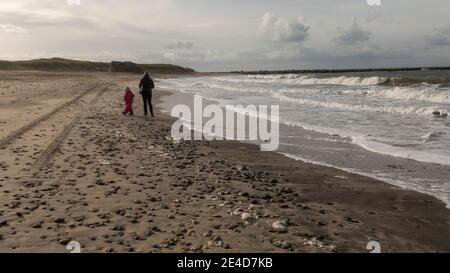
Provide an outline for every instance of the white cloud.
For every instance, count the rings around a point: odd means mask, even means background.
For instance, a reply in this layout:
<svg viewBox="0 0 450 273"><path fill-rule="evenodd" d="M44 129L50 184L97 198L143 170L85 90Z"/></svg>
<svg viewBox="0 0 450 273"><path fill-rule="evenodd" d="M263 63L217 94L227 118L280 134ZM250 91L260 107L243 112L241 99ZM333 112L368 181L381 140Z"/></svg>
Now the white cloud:
<svg viewBox="0 0 450 273"><path fill-rule="evenodd" d="M290 22L282 18L277 17L267 12L262 18L260 26L260 32L263 37L268 40L278 42L300 42L305 41L309 34L309 27L303 24L303 20L300 16L295 22Z"/></svg>
<svg viewBox="0 0 450 273"><path fill-rule="evenodd" d="M29 23L55 23L62 22L66 20L74 19L74 16L68 12L64 11L61 7L65 7L67 4L62 1L60 3L56 3L47 1L39 1L39 2L28 0L19 0L13 1L9 0L5 0L0 3L0 13L13 15L18 17L22 17L24 22Z"/></svg>
<svg viewBox="0 0 450 273"><path fill-rule="evenodd" d="M26 29L22 27L12 24L3 24L1 25L0 26L0 30L4 31L2 32L10 33L21 34L26 32Z"/></svg>
<svg viewBox="0 0 450 273"><path fill-rule="evenodd" d="M70 6L80 6L81 4L81 0L66 0L67 4Z"/></svg>

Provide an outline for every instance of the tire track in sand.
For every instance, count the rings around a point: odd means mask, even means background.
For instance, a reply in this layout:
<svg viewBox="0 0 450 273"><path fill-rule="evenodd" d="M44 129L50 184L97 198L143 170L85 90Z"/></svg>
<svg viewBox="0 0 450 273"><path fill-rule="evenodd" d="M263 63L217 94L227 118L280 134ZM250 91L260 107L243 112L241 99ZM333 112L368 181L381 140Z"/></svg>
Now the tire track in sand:
<svg viewBox="0 0 450 273"><path fill-rule="evenodd" d="M64 127L64 128L54 139L40 155L38 159L35 161L34 166L42 168L47 166L53 155L60 149L61 145L75 126L83 116L82 114L77 114L69 124ZM109 89L109 87L105 87L89 102L88 107L96 104L99 100Z"/></svg>
<svg viewBox="0 0 450 273"><path fill-rule="evenodd" d="M47 120L60 111L67 107L72 105L80 100L90 92L96 89L99 85L97 84L78 95L74 98L57 107L51 111L45 114L34 120L0 140L0 149L4 148L16 139L35 127L40 123Z"/></svg>

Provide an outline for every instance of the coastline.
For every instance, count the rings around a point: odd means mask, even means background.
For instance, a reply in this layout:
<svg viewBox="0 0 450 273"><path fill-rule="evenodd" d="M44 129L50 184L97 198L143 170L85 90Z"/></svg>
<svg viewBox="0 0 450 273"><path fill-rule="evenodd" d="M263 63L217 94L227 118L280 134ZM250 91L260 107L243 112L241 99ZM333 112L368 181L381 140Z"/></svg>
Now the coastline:
<svg viewBox="0 0 450 273"><path fill-rule="evenodd" d="M450 192L448 186L448 175L450 171L450 166L444 160L436 161L439 155L444 154L445 148L440 149L437 154L430 153L426 156L420 149L407 148L413 140L405 140L404 148L394 135L390 145L386 145L375 139L371 141L371 133L355 133L362 128L348 131L325 126L311 125L314 119L307 115L304 122L298 119L294 106L276 102L281 105L280 136L280 144L278 152L302 161L327 166L373 178L402 188L419 192L434 196L450 206ZM224 107L228 104L234 105L239 104L274 104L272 99L237 90L230 93L222 93L220 87L216 86L222 81L218 79L207 79L198 79L162 80L161 84L164 89L171 90L182 90L171 95L170 100L163 105L167 112L177 103L187 104L193 107L193 94L199 94L204 97L204 104L218 104ZM416 134L424 144L433 144L436 137L432 132L425 136L425 132ZM317 124L333 120L327 112L321 116L317 116ZM354 117L350 116L346 119L340 116L338 121L351 123ZM422 130L435 132L438 137L441 128L434 128ZM199 91L190 88L189 85L198 85ZM210 92L205 88L212 81ZM300 111L307 111L298 106ZM242 92L243 98L239 97ZM225 85L228 81L224 79ZM286 116L290 113L292 117ZM217 90L218 94L213 94Z"/></svg>
<svg viewBox="0 0 450 273"><path fill-rule="evenodd" d="M411 239L422 232L422 225L430 219L442 219L432 224L442 223L441 227L431 225L424 229L442 228L442 232L450 227L450 212L446 207L445 203L433 196L415 191L401 188L377 179L320 164L310 163L275 152L261 152L257 145L234 141L212 141L224 155L220 158L229 158L238 159L239 163L254 162L253 168L260 170L270 170L278 172L278 176L287 177L286 181L288 185L296 187L294 191L301 194L302 205L298 205L298 210L300 214L314 206L319 211L314 214L331 214L323 208L336 206L343 208L341 217L358 224L359 235L365 234L362 238L379 239L388 251L402 251L411 252L428 250L401 249L404 247L410 247L417 243L418 237ZM327 227L330 219L323 221L319 220L315 223L320 227ZM402 247L392 246L387 241L394 237ZM166 98L176 91L163 90L162 98ZM360 252L364 249L356 250L354 244L344 251L353 251ZM250 153L249 155L238 157L239 149ZM448 237L450 233L446 232L441 236L443 240ZM450 245L445 243L444 252L448 252ZM345 234L354 240L356 234ZM395 218L402 218L400 221L390 222ZM338 220L331 220L332 224L337 224ZM361 242L360 247L365 247L364 242ZM397 236L406 236L402 239L397 238ZM266 162L277 162L270 165ZM301 225L308 225L304 221ZM384 219L381 224L379 219ZM334 235L340 234L341 230ZM411 241L407 240L410 235ZM343 216L347 214L354 216ZM363 232L364 228L368 233ZM359 221L354 219L364 219Z"/></svg>
<svg viewBox="0 0 450 273"><path fill-rule="evenodd" d="M159 112L154 119L142 117L140 98L136 100L136 117L129 117L120 115L123 86L136 86L136 75L89 74L88 79L77 76L55 76L44 83L32 87L37 94L49 94L47 83L66 91L66 77L73 77L69 83L79 87L78 94L88 93L76 103L67 105L62 113L58 112L23 132L20 137L4 145L0 161L8 163L1 166L3 174L0 178L0 204L3 208L0 215L0 252L67 252L64 245L73 240L80 242L83 252L296 252L370 252L365 248L370 240L379 241L383 252L450 252L450 213L442 202L431 196L398 188L383 182L331 168L296 161L274 152L260 152L258 146L234 141L200 141L175 143L170 136L170 128L174 119L160 112L160 101L167 92L155 90L155 102ZM48 102L54 95L41 96ZM64 94L64 98L73 98L73 94Z"/></svg>

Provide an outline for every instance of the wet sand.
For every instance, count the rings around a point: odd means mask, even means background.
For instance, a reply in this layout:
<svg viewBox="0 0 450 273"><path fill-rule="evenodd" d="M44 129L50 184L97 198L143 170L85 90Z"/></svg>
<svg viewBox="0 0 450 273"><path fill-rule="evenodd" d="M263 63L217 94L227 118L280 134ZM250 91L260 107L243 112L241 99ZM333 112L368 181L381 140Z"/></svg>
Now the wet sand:
<svg viewBox="0 0 450 273"><path fill-rule="evenodd" d="M275 153L262 153L257 146L230 141L174 142L170 136L170 127L174 120L159 112L156 118L142 117L141 100L136 98L136 117L121 116L123 88L129 84L135 92L139 76L129 75L1 72L0 79L0 252L68 252L64 246L71 241L80 242L83 252L366 252L367 243L372 240L380 241L383 252L450 252L450 213L442 202L430 196L397 188L382 182L337 170L296 161ZM166 92L155 90L156 100Z"/></svg>
<svg viewBox="0 0 450 273"><path fill-rule="evenodd" d="M431 195L446 203L450 210L450 191L448 187L450 172L450 166L423 162L382 154L368 150L352 142L352 138L344 138L338 135L333 135L306 129L300 126L294 126L280 123L279 129L280 135L280 145L276 151L293 159L338 169L383 181L395 186ZM182 104L194 107L194 95L190 93L171 91L169 95L162 97L160 105L163 111L168 114L175 105ZM217 101L203 98L202 102L204 107L210 104L217 104ZM224 128L224 130L237 130L234 128ZM205 118L204 123L208 122L209 118ZM242 133L249 134L247 130Z"/></svg>

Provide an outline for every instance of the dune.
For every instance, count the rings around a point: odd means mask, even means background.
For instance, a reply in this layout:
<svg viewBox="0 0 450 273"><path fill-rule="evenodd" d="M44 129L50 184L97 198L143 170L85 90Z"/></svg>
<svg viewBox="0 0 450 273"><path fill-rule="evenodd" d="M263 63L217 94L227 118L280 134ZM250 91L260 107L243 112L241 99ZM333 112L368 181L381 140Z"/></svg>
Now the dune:
<svg viewBox="0 0 450 273"><path fill-rule="evenodd" d="M121 72L140 73L146 70L150 71L151 73L164 74L174 74L195 73L193 69L170 64L138 64L131 62L116 62L114 61L110 63L104 62L98 62L74 60L59 58L51 58L47 59L38 59L22 61L0 61L0 71L30 71L65 72ZM117 64L122 65L125 69L117 71L116 69L113 69Z"/></svg>

